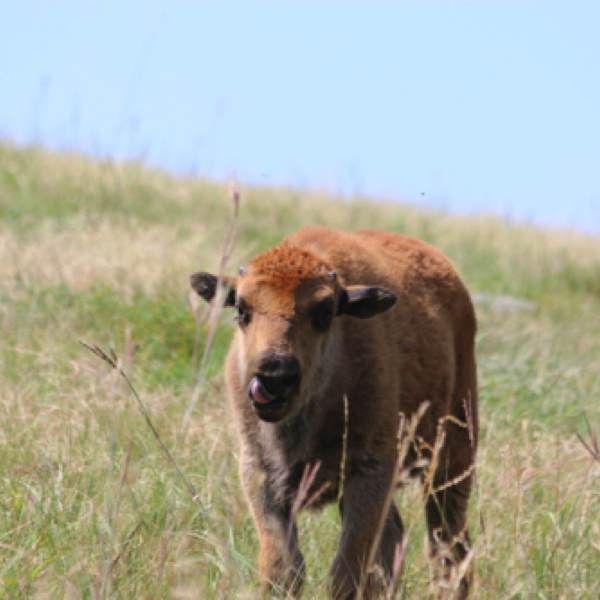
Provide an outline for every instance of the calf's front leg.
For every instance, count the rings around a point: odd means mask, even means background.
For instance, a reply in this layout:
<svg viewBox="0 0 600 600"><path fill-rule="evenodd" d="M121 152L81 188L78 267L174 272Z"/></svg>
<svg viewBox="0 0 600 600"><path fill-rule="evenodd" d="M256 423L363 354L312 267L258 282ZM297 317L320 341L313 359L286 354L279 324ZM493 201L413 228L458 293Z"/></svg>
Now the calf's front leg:
<svg viewBox="0 0 600 600"><path fill-rule="evenodd" d="M277 503L270 487L267 475L255 465L251 466L247 463L241 474L244 490L250 506L258 532L260 549L259 562L259 572L261 583L261 595L266 598L271 592L282 593L286 597L296 597L300 595L305 580L305 562L298 545L298 532L295 524L290 522L291 507L287 504Z"/></svg>
<svg viewBox="0 0 600 600"><path fill-rule="evenodd" d="M381 584L372 573L366 573L368 557L375 538L394 471L393 465L380 465L364 470L364 473L348 478L345 484L341 506L342 518L342 532L338 552L330 572L329 587L331 597L337 600L355 600L363 577L364 581L362 600L368 600L378 597L378 588ZM382 568L387 578L391 575L395 548L402 541L403 527L400 516L393 502L389 507L374 562Z"/></svg>

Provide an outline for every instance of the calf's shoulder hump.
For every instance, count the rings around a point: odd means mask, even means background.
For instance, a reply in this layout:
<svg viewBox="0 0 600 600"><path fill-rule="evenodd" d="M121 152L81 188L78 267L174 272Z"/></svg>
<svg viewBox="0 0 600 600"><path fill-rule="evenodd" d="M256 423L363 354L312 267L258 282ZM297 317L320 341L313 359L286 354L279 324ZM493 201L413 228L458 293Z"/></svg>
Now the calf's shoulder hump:
<svg viewBox="0 0 600 600"><path fill-rule="evenodd" d="M306 250L318 256L336 270L346 276L347 284L387 284L393 287L401 283L404 288L436 286L450 287L463 292L464 287L457 272L449 259L439 250L423 241L413 237L376 230L361 230L353 232L344 232L325 227L311 226L302 229L284 241L284 245L293 246Z"/></svg>

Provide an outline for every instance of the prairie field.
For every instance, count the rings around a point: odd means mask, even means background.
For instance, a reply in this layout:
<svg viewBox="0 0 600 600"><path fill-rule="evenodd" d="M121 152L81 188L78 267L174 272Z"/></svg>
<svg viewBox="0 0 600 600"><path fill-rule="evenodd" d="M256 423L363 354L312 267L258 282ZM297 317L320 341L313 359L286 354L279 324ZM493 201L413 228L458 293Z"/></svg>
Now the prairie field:
<svg viewBox="0 0 600 600"><path fill-rule="evenodd" d="M443 250L456 266L475 299L479 324L477 345L480 393L481 441L477 464L477 483L469 511L475 571L473 599L597 599L600 595L600 351L600 235L535 227L488 215L460 215L365 198L335 197L324 191L240 186L239 214L235 221L227 184L173 175L135 163L122 163L1 144L0 155L0 598L157 598L258 598L256 533L238 481L236 435L224 387L222 364L235 325L231 313L224 310L214 328L204 308L190 305L189 275L197 270L218 271L225 257L225 272L234 274L241 263L306 224L322 224L342 229L377 228L419 237ZM325 598L325 579L336 549L339 521L336 506L322 512L299 515L300 538L309 571L303 598ZM423 502L417 487L406 486L395 493L410 539L397 599L428 598L429 568L423 550ZM122 375L84 348L80 342L113 350L187 483L167 459ZM223 256L224 241L231 226L236 230L235 249Z"/></svg>

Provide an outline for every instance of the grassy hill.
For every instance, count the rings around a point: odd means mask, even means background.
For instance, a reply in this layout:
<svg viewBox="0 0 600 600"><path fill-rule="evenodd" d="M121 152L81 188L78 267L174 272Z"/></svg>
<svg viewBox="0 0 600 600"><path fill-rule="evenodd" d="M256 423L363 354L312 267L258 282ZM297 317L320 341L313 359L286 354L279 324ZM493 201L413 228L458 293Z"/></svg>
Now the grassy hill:
<svg viewBox="0 0 600 600"><path fill-rule="evenodd" d="M220 369L234 325L230 314L223 313L202 381L197 377L208 334L207 324L196 325L189 306L188 275L196 270L218 270L224 235L232 212L226 186L194 178L177 177L136 164L121 164L3 144L0 153L0 598L256 598L256 537L237 477L237 445ZM479 323L478 346L482 429L477 491L471 505L471 527L476 549L475 598L599 598L600 586L600 455L594 459L577 434L591 446L593 430L600 431L600 237L575 232L535 228L486 215L460 216L360 198L335 198L326 193L278 188L242 187L237 244L225 270L234 273L241 262L306 224L324 224L343 229L376 228L417 236L442 249L454 262L477 301ZM325 597L323 583L336 546L338 526L335 508L301 516L301 539L308 563L307 599ZM415 487L396 493L411 538L400 598L422 598L427 587L428 567L421 548L424 534L421 500ZM202 509L196 506L159 447L121 377L80 346L78 340L114 348L178 464L199 493ZM183 427L187 412L192 410L189 431Z"/></svg>

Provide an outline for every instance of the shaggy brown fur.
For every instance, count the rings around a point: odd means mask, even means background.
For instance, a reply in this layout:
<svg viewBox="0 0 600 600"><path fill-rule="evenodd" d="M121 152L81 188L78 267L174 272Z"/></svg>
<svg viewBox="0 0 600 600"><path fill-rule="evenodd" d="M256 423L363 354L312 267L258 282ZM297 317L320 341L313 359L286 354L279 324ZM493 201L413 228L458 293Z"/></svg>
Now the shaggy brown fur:
<svg viewBox="0 0 600 600"><path fill-rule="evenodd" d="M237 279L226 279L231 289L224 304L236 306L239 325L226 362L226 379L241 441L241 480L261 538L259 568L265 594L273 584L299 594L305 569L294 523L290 524L291 509L306 464L322 463L310 492L327 482L329 486L316 503L316 507L338 499L345 419L343 395L348 398L347 451L341 504L342 530L338 553L331 568L329 583L332 598L355 598L396 466L399 413L411 417L425 400L431 402L418 427L416 441L405 465L411 467L419 453L430 459L439 423L443 423L446 438L429 482L425 508L434 581L441 596L469 550L466 520L477 434L477 390L474 345L476 322L469 294L449 261L437 250L416 239L377 231L342 232L310 226L249 262ZM392 503L379 544L377 561L387 575L391 574L395 547L402 538L403 524L396 508ZM218 279L204 272L191 277L192 286L207 302L214 298ZM455 598L466 598L470 584L469 574L461 578ZM470 431L445 416L466 422L465 400L472 410ZM375 597L378 593L371 574L365 597Z"/></svg>

